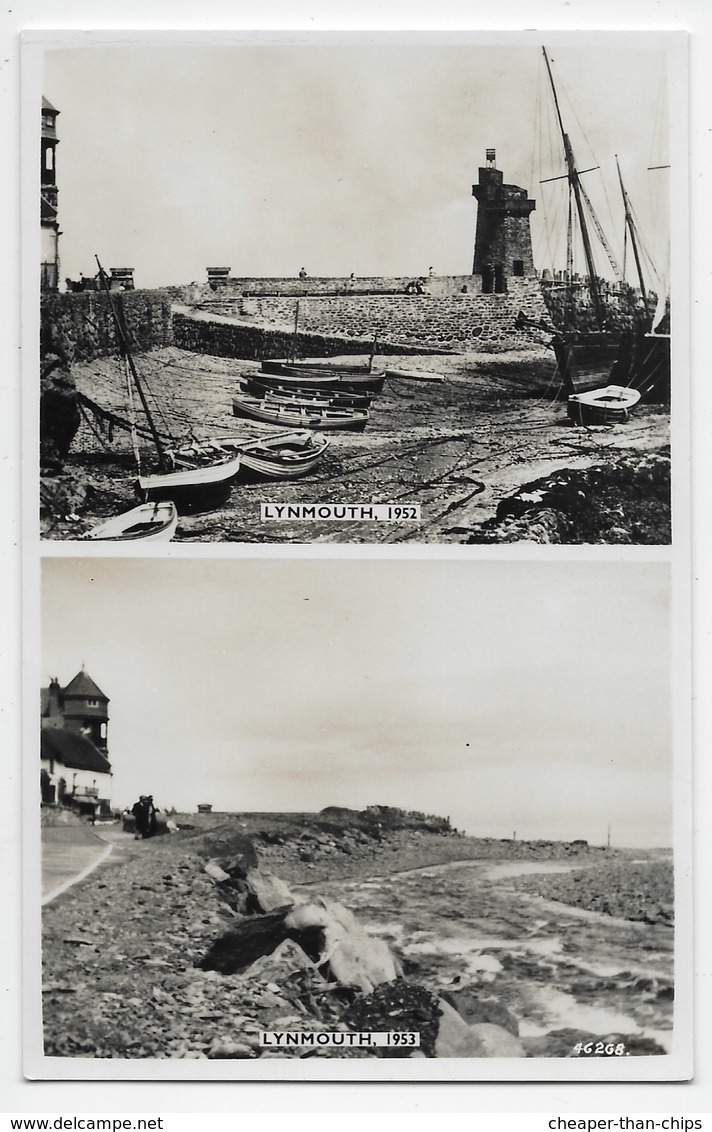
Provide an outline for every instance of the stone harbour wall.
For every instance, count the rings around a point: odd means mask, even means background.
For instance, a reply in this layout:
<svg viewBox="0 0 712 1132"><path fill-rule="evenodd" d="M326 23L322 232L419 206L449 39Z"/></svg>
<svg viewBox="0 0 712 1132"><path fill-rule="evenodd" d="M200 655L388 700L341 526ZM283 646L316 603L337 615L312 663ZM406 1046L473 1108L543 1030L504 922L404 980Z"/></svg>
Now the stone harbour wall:
<svg viewBox="0 0 712 1132"><path fill-rule="evenodd" d="M42 357L62 351L70 362L89 361L96 357L118 353L118 342L113 317L107 296L103 292L86 292L42 295L40 319L41 353ZM172 315L170 298L164 290L136 290L112 293L112 302L123 317L130 346L136 353L171 345L173 341Z"/></svg>
<svg viewBox="0 0 712 1132"><path fill-rule="evenodd" d="M172 345L212 355L254 359L283 356L295 348L294 329L297 299L299 306L296 352L303 357L370 352L375 336L379 354L414 354L472 350L497 351L529 348L532 340L515 325L520 311L533 320L547 319L547 311L537 279L510 279L508 293L482 295L478 276L423 278L424 293L405 294L406 279L336 280L234 280L214 291L206 286L112 293L112 301L123 314L130 344L136 353ZM41 310L41 356L63 352L70 363L118 353L118 342L108 298L103 292L89 292L43 295Z"/></svg>
<svg viewBox="0 0 712 1132"><path fill-rule="evenodd" d="M365 338L300 332L296 335L285 328L263 326L242 321L233 321L219 315L211 316L201 311L194 315L186 308L174 311L173 323L174 343L179 348L209 355L245 359L282 358L293 355L297 357L330 357L346 354L368 354L373 346L373 337ZM417 354L423 351L420 346L398 346L378 342L378 354Z"/></svg>
<svg viewBox="0 0 712 1132"><path fill-rule="evenodd" d="M444 283L457 284L459 278L442 282L440 293L432 289L422 294L407 294L403 292L308 294L299 299L299 353L324 353L307 339L311 334L335 340L339 352L362 352L369 349L374 337L378 338L378 352L453 351L473 349L498 350L531 347L531 338L516 327L516 319L521 310L531 320L547 319L547 311L537 280L510 279L508 293L486 295L452 286L447 290ZM294 295L279 294L261 295L221 288L211 301L199 303L202 318L210 313L240 321L231 334L236 341L248 332L244 328L251 323L273 329L275 335L283 338L280 353L292 342L296 303ZM207 352L223 352L228 333L224 328L212 332L220 345L219 351L202 347ZM271 350L267 353L236 354L232 356L277 356ZM344 349L343 336L352 349ZM205 341L209 333L203 329L202 337Z"/></svg>

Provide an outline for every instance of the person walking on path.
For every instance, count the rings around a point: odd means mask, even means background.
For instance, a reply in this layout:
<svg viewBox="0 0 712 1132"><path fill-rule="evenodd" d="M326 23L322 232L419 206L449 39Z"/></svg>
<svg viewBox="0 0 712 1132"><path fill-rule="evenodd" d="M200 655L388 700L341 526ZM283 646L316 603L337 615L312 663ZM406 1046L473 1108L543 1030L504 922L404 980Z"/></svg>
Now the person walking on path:
<svg viewBox="0 0 712 1132"><path fill-rule="evenodd" d="M149 796L141 795L139 799L132 808L132 813L134 817L135 828L134 839L144 839L150 836L150 816L152 803L149 803Z"/></svg>
<svg viewBox="0 0 712 1132"><path fill-rule="evenodd" d="M147 805L148 814L147 818L148 830L146 836L151 837L155 835L157 831L157 809L154 804L152 795L149 795L147 799L148 807Z"/></svg>

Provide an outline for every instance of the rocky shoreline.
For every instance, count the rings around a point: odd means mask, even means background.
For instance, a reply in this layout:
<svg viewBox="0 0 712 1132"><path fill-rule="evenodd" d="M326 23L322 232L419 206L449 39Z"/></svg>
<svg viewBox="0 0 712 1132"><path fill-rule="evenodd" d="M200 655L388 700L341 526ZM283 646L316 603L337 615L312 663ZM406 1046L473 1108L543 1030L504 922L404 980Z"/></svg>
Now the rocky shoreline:
<svg viewBox="0 0 712 1132"><path fill-rule="evenodd" d="M368 931L341 900L318 892L342 878L384 878L427 866L445 866L454 861L565 861L588 867L606 851L589 849L585 843L507 842L474 839L414 822L392 829L394 812L384 812L348 821L344 810L317 819L215 815L173 835L139 843L114 828L105 834L116 848L103 866L44 910L43 982L45 1053L61 1057L246 1059L315 1056L330 1058L387 1056L464 1057L574 1056L577 1044L601 1040L601 1034L561 1027L544 1035L520 1034L520 1020L485 979L427 980L390 943ZM270 1049L260 1045L260 1032L418 1031L421 1048ZM610 1032L601 1048L624 1046L630 1054L660 1054L665 1051L647 1036ZM648 995L660 998L659 982L649 979ZM615 858L624 872L625 853Z"/></svg>

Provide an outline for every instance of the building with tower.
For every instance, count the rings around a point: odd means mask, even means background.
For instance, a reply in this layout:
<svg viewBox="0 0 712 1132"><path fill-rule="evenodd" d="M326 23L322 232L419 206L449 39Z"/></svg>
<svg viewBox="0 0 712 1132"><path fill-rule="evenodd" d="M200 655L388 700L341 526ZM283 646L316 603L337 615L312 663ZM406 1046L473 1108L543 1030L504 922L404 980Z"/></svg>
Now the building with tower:
<svg viewBox="0 0 712 1132"><path fill-rule="evenodd" d="M42 102L40 204L41 234L41 290L46 291L57 291L59 284L59 257L58 242L60 233L58 219L58 190L56 180L56 148L58 144L56 121L59 112L43 97Z"/></svg>
<svg viewBox="0 0 712 1132"><path fill-rule="evenodd" d="M486 149L486 167L480 167L478 184L472 186L472 194L478 202L477 222L473 268L473 275L481 276L483 293L507 293L509 277L526 278L535 277L529 216L536 206L536 202L528 197L528 191L518 186L504 184L503 173L496 168L496 150Z"/></svg>
<svg viewBox="0 0 712 1132"><path fill-rule="evenodd" d="M108 755L108 699L82 666L81 671L63 688L55 677L46 688L41 689L41 791L43 804L68 807L85 816L93 817L111 812L112 771Z"/></svg>

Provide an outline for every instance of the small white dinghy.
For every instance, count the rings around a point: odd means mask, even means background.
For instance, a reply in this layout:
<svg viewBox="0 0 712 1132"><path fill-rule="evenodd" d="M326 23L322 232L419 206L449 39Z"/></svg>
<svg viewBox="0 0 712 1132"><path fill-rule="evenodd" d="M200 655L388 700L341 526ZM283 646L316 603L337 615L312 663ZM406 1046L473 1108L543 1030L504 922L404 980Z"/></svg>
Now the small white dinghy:
<svg viewBox="0 0 712 1132"><path fill-rule="evenodd" d="M129 511L110 519L86 533L85 539L111 541L170 541L175 533L178 520L178 514L175 504L171 501L148 503L138 506Z"/></svg>
<svg viewBox="0 0 712 1132"><path fill-rule="evenodd" d="M628 421L630 411L640 400L641 394L637 389L614 385L610 385L605 387L571 395L568 399L568 414L571 420L579 424L607 424Z"/></svg>

